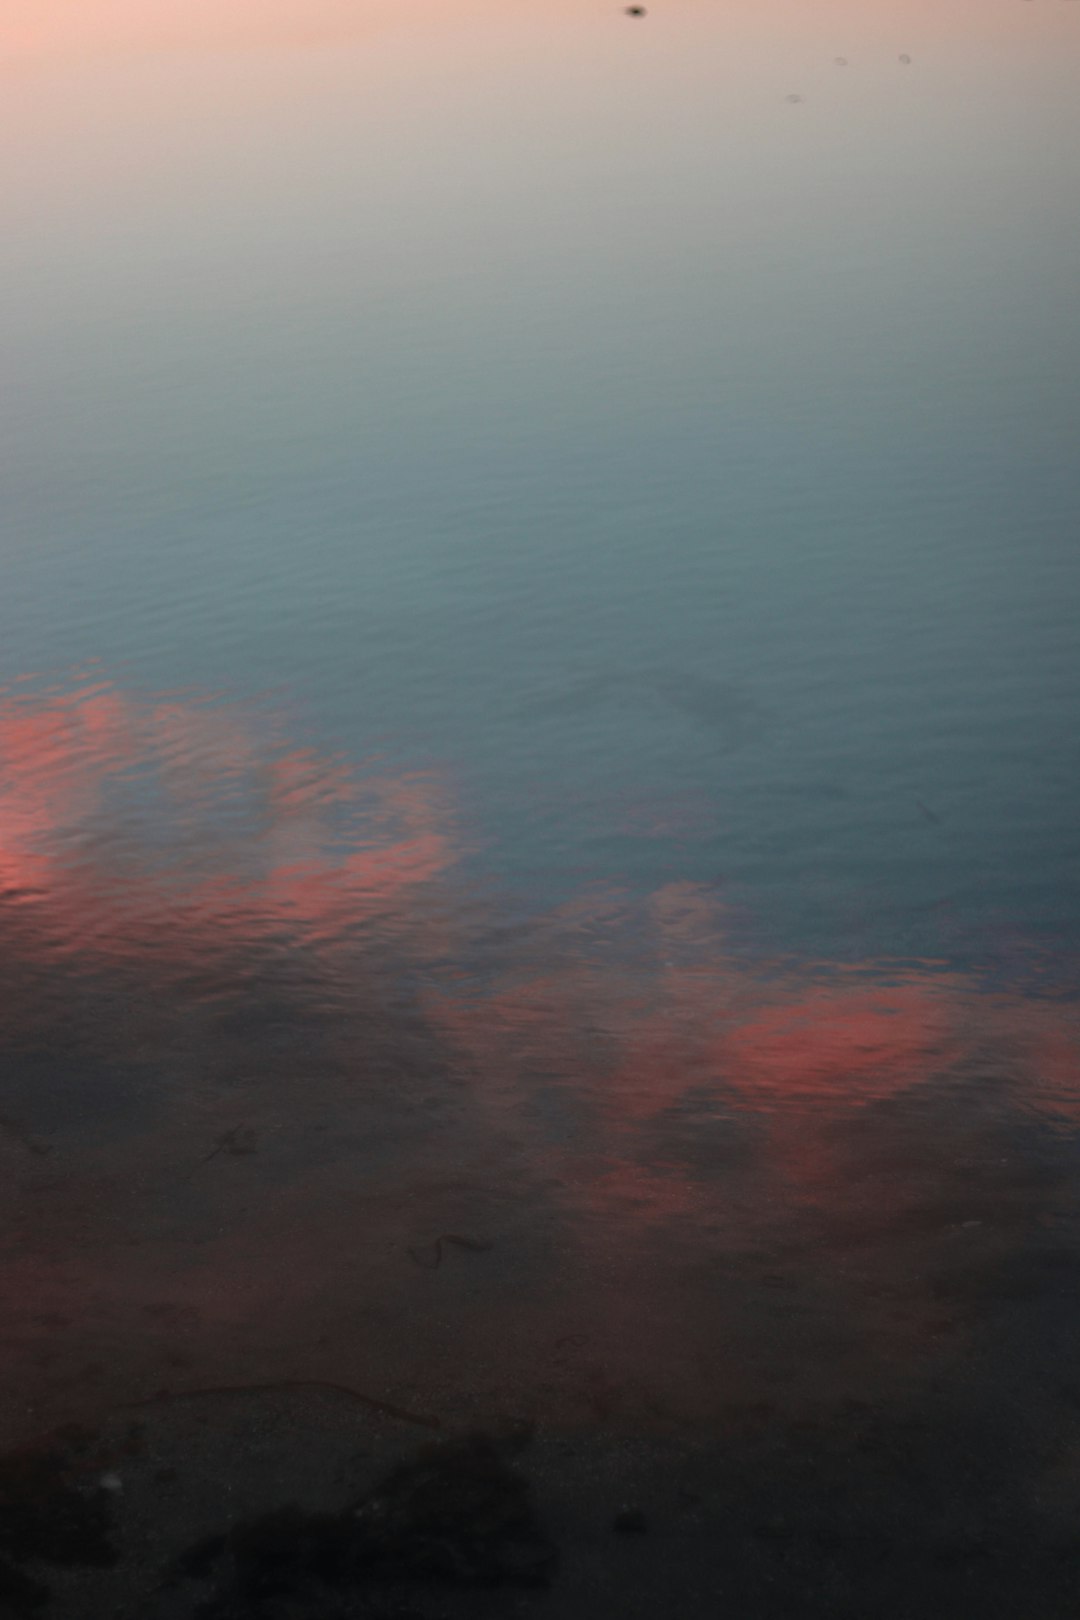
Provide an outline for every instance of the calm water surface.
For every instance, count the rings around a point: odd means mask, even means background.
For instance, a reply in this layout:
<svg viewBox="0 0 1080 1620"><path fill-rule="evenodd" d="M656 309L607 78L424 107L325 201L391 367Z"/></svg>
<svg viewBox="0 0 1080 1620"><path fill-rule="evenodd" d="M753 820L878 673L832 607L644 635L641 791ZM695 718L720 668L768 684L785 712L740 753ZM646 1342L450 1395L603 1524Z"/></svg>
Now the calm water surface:
<svg viewBox="0 0 1080 1620"><path fill-rule="evenodd" d="M975 1387L1029 1436L1075 1421L1080 1135L1078 818L1080 287L1080 7L1060 1L657 0L640 20L593 1L40 2L1 19L3 528L0 604L0 1166L5 1427L13 1439L163 1388L325 1378L430 1411L520 1411L566 1427L709 1424L739 1401L785 1411Z"/></svg>

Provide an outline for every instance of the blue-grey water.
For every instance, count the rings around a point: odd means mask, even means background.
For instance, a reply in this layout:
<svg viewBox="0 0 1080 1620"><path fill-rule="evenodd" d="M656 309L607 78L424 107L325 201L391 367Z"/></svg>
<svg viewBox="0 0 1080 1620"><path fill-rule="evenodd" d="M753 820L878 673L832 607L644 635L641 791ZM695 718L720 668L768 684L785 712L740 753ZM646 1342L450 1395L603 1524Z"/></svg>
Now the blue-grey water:
<svg viewBox="0 0 1080 1620"><path fill-rule="evenodd" d="M14 1438L168 1388L323 1378L427 1410L514 1410L566 1425L709 1424L740 1401L784 1411L977 1387L988 1412L1010 1402L1049 1473L1075 1470L1046 1437L1075 1423L1080 1141L1080 754L1080 333L1079 8L1063 0L755 6L660 0L638 19L611 5L184 5L49 4L0 28L3 127L0 814L4 1374Z"/></svg>

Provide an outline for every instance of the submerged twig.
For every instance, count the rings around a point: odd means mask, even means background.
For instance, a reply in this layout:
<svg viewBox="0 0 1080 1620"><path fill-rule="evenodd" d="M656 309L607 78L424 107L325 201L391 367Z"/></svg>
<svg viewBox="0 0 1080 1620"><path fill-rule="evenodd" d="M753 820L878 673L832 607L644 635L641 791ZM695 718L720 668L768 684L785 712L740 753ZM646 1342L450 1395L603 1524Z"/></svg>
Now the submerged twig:
<svg viewBox="0 0 1080 1620"><path fill-rule="evenodd" d="M438 1269L442 1262L444 1244L450 1244L474 1253L488 1252L492 1247L491 1243L464 1235L453 1233L443 1233L430 1246L411 1246L408 1251L416 1264L426 1269Z"/></svg>
<svg viewBox="0 0 1080 1620"><path fill-rule="evenodd" d="M33 1155L40 1157L46 1156L52 1151L51 1144L43 1144L36 1141L23 1127L5 1115L0 1115L0 1130L6 1134Z"/></svg>
<svg viewBox="0 0 1080 1620"><path fill-rule="evenodd" d="M217 1138L215 1147L200 1161L204 1164L209 1162L223 1152L227 1152L231 1156L244 1156L252 1154L256 1151L257 1133L251 1128L240 1125L230 1129Z"/></svg>
<svg viewBox="0 0 1080 1620"><path fill-rule="evenodd" d="M121 1403L121 1410L131 1410L195 1399L224 1396L270 1394L311 1390L320 1390L345 1396L385 1416L432 1430L441 1429L441 1420L435 1415L415 1412L367 1395L350 1386L326 1380L285 1379L270 1382L216 1386L176 1391L162 1390L138 1400Z"/></svg>

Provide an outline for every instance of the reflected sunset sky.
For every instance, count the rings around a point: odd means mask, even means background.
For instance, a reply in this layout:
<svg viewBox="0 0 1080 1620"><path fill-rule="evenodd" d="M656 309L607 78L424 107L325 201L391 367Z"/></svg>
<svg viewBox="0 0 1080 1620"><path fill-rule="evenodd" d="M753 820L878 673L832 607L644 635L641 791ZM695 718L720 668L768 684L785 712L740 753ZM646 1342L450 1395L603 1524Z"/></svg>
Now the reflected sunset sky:
<svg viewBox="0 0 1080 1620"><path fill-rule="evenodd" d="M1009 1269L1079 1221L1076 840L1076 239L1080 5L1067 0L649 0L645 19L586 0L37 0L0 7L0 427L0 873L3 1372L39 1425L171 1385L322 1376L412 1402L551 1413L566 1421L716 1416L726 1401L871 1397L955 1364L994 1336L983 1307ZM417 1263L448 1232L491 1245Z"/></svg>
<svg viewBox="0 0 1080 1620"><path fill-rule="evenodd" d="M93 681L62 693L15 692L0 706L0 836L7 993L0 1031L8 1079L0 1145L7 1168L4 1261L7 1374L32 1386L37 1410L63 1416L134 1390L249 1375L390 1381L401 1398L437 1387L451 1400L480 1384L494 1400L532 1400L569 1422L625 1410L707 1414L731 1398L795 1378L797 1390L886 1386L952 1348L967 1318L953 1316L943 1343L941 1298L921 1280L962 1239L993 1266L1073 1206L1064 1186L1012 1182L1026 1135L1052 1133L1069 1153L1080 1121L1080 1020L1070 1001L993 993L942 963L776 964L734 951L716 895L691 882L666 884L642 900L593 889L525 927L501 928L496 898L465 906L456 875L469 839L445 781L366 770L294 745L261 712L192 696L133 699ZM441 1231L463 1229L494 1245L468 1293L449 1295L409 1258ZM745 1294L762 1286L800 1289L792 1341ZM835 1339L832 1372L797 1365L802 1333ZM443 1314L431 1319L417 1291L440 1287ZM237 1129L253 1142L250 1158L232 1156ZM498 1372L483 1346L510 1347ZM565 1337L593 1347L566 1360ZM111 1343L107 1368L88 1346ZM444 1332L458 1348L447 1375Z"/></svg>

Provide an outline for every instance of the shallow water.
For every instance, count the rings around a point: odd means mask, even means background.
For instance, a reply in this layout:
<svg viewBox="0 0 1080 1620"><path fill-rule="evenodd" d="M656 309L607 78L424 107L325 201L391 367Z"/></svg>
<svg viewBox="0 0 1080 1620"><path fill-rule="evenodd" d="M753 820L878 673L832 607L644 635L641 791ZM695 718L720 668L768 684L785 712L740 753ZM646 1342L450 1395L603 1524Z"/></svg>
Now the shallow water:
<svg viewBox="0 0 1080 1620"><path fill-rule="evenodd" d="M714 3L660 0L638 19L611 5L282 0L275 4L39 0L32 17L2 20L4 589L0 593L0 1003L4 1428L13 1440L168 1389L307 1379L344 1383L402 1408L641 1432L714 1422L738 1403L788 1412L978 1390L988 1412L1014 1402L1021 1435L1051 1433L1075 1400L1080 1054L1076 713L1080 694L1077 266L1080 8L1061 0Z"/></svg>

